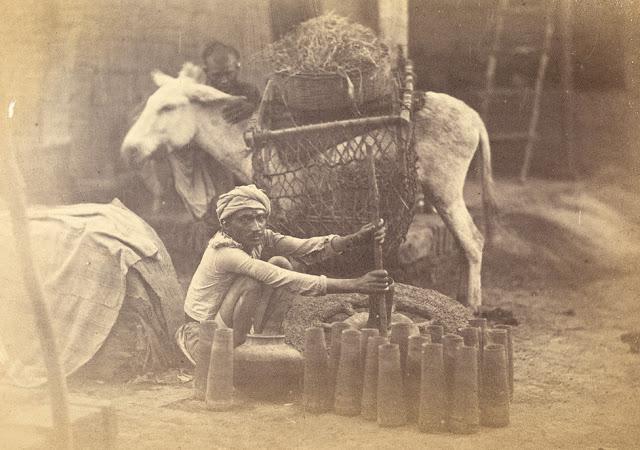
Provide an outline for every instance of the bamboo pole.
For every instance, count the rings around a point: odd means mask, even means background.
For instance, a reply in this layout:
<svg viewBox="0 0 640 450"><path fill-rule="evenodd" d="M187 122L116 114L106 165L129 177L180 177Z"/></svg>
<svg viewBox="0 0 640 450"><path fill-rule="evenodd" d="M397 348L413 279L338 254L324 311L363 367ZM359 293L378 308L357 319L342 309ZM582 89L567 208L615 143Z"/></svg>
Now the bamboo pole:
<svg viewBox="0 0 640 450"><path fill-rule="evenodd" d="M36 327L47 372L48 385L51 397L51 409L55 440L54 445L61 449L73 449L73 439L68 402L68 396L65 376L60 362L56 339L45 300L41 282L33 260L31 239L26 211L26 197L23 191L24 182L20 173L14 152L11 146L6 150L3 159L4 184L3 190L6 194L7 205L10 211L13 231L15 237L18 262L21 268L25 288L33 308ZM10 144L12 131L9 125L8 130ZM9 117L10 121L12 117L11 111Z"/></svg>
<svg viewBox="0 0 640 450"><path fill-rule="evenodd" d="M322 123L305 125L274 130L261 130L257 129L244 134L245 143L252 148L263 146L265 142L280 138L291 138L312 133L326 132L327 134L336 133L346 130L350 130L357 127L360 135L369 130L387 126L392 126L408 122L406 116L398 115L391 115L389 116L376 116Z"/></svg>

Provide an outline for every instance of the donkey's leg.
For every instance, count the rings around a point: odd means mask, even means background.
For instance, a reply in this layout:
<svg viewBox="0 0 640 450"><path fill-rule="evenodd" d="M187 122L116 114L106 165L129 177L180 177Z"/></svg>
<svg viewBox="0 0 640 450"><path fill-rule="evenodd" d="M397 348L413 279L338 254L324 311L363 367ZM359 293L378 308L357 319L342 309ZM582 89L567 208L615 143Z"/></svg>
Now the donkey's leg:
<svg viewBox="0 0 640 450"><path fill-rule="evenodd" d="M472 220L463 200L463 189L470 162L478 147L480 136L477 129L482 122L477 113L461 101L447 95L429 92L424 95L425 105L415 116L416 152L418 156L418 177L425 185L434 205L449 229L459 243L464 260L462 265L460 301L477 309L481 302L480 279L480 269L482 257L483 239Z"/></svg>
<svg viewBox="0 0 640 450"><path fill-rule="evenodd" d="M456 238L456 242L458 242L458 271L459 269L458 280L456 299L461 303L467 305L468 303L468 294L467 290L469 285L468 281L469 275L469 270L468 257L464 251L459 243L459 239Z"/></svg>
<svg viewBox="0 0 640 450"><path fill-rule="evenodd" d="M458 296L458 302L469 306L477 312L481 304L481 268L484 239L474 223L466 207L463 199L459 198L450 204L439 205L438 209L443 220L458 242L464 259L461 274Z"/></svg>

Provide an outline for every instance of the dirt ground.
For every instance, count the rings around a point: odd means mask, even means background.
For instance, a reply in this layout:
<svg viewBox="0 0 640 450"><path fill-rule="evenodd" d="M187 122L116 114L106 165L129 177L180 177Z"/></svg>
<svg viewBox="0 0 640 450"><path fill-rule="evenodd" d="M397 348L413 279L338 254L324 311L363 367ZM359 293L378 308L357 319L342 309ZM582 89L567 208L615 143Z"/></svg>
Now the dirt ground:
<svg viewBox="0 0 640 450"><path fill-rule="evenodd" d="M640 354L634 354L619 338L623 332L640 329L640 206L637 186L604 184L609 175L584 183L530 181L526 186L506 181L498 182L499 202L502 208L502 229L499 242L486 251L483 277L485 306L510 309L519 322L515 332L515 392L511 412L511 425L501 429L482 428L475 435L422 434L412 425L387 430L363 419L326 414L318 416L305 415L297 402L272 404L243 401L230 412L208 412L189 398L190 383L138 383L111 385L90 381L71 384L70 391L112 401L117 410L119 425L118 448L409 448L422 447L447 448L640 448ZM455 292L455 273L438 280L436 288L451 295ZM467 193L470 203L476 204L478 193L472 184Z"/></svg>

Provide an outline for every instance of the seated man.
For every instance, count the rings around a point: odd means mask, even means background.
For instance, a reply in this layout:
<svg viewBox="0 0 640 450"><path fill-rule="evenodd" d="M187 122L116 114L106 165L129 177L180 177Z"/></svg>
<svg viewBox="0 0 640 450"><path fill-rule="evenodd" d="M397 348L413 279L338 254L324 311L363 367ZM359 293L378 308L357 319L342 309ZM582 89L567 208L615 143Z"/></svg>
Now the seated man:
<svg viewBox="0 0 640 450"><path fill-rule="evenodd" d="M217 41L213 41L203 51L204 70L206 75L206 84L228 94L245 97L245 99L227 106L223 112L224 118L230 123L237 123L250 117L256 109L261 99L260 91L253 85L237 80L241 65L239 52L234 48Z"/></svg>
<svg viewBox="0 0 640 450"><path fill-rule="evenodd" d="M383 243L385 235L384 223L368 224L352 235L343 236L333 235L303 239L281 235L265 227L271 210L270 201L264 192L252 185L238 187L219 197L216 210L222 228L211 240L193 277L189 287L184 307L187 323L181 327L176 336L180 347L193 363L198 339L198 323L205 320L215 320L219 327L234 328L234 346L242 344L251 329L258 333L281 334L283 321L292 299L292 293L310 296L320 296L329 293L381 293L387 291L392 281L385 270L375 270L355 279L337 279L295 272L285 256L294 257L306 262L315 262L340 253L371 238ZM276 255L268 262L260 260L262 252Z"/></svg>

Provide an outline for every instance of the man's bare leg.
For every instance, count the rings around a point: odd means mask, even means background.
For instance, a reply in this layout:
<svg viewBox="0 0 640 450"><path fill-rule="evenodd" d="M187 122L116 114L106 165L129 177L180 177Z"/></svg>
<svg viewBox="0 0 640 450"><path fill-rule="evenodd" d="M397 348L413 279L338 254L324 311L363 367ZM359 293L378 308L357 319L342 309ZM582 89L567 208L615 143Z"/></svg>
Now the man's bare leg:
<svg viewBox="0 0 640 450"><path fill-rule="evenodd" d="M254 318L254 330L256 333L275 334L280 334L283 332L282 323L289 308L293 297L293 295L285 289L274 289L268 286L265 286L263 301L258 304ZM273 256L268 262L284 269L293 270L292 264L287 258L280 256Z"/></svg>
<svg viewBox="0 0 640 450"><path fill-rule="evenodd" d="M247 335L251 329L256 308L263 297L264 284L252 278L243 276L239 278L234 282L225 296L219 311L220 316L227 326L234 330L234 347L242 344L245 340Z"/></svg>
<svg viewBox="0 0 640 450"><path fill-rule="evenodd" d="M268 330L272 331L275 327L281 333L282 322L289 307L292 295L284 289L274 289L252 278L244 276L238 278L231 286L226 294L219 311L220 316L227 326L234 329L234 347L242 344L253 326L256 333L264 332L265 324L269 324ZM291 269L291 265L285 257L273 257L268 261L282 268ZM278 321L277 325L270 325Z"/></svg>
<svg viewBox="0 0 640 450"><path fill-rule="evenodd" d="M261 326L260 333L267 335L280 335L284 334L284 321L296 294L285 289L276 289L270 299Z"/></svg>

